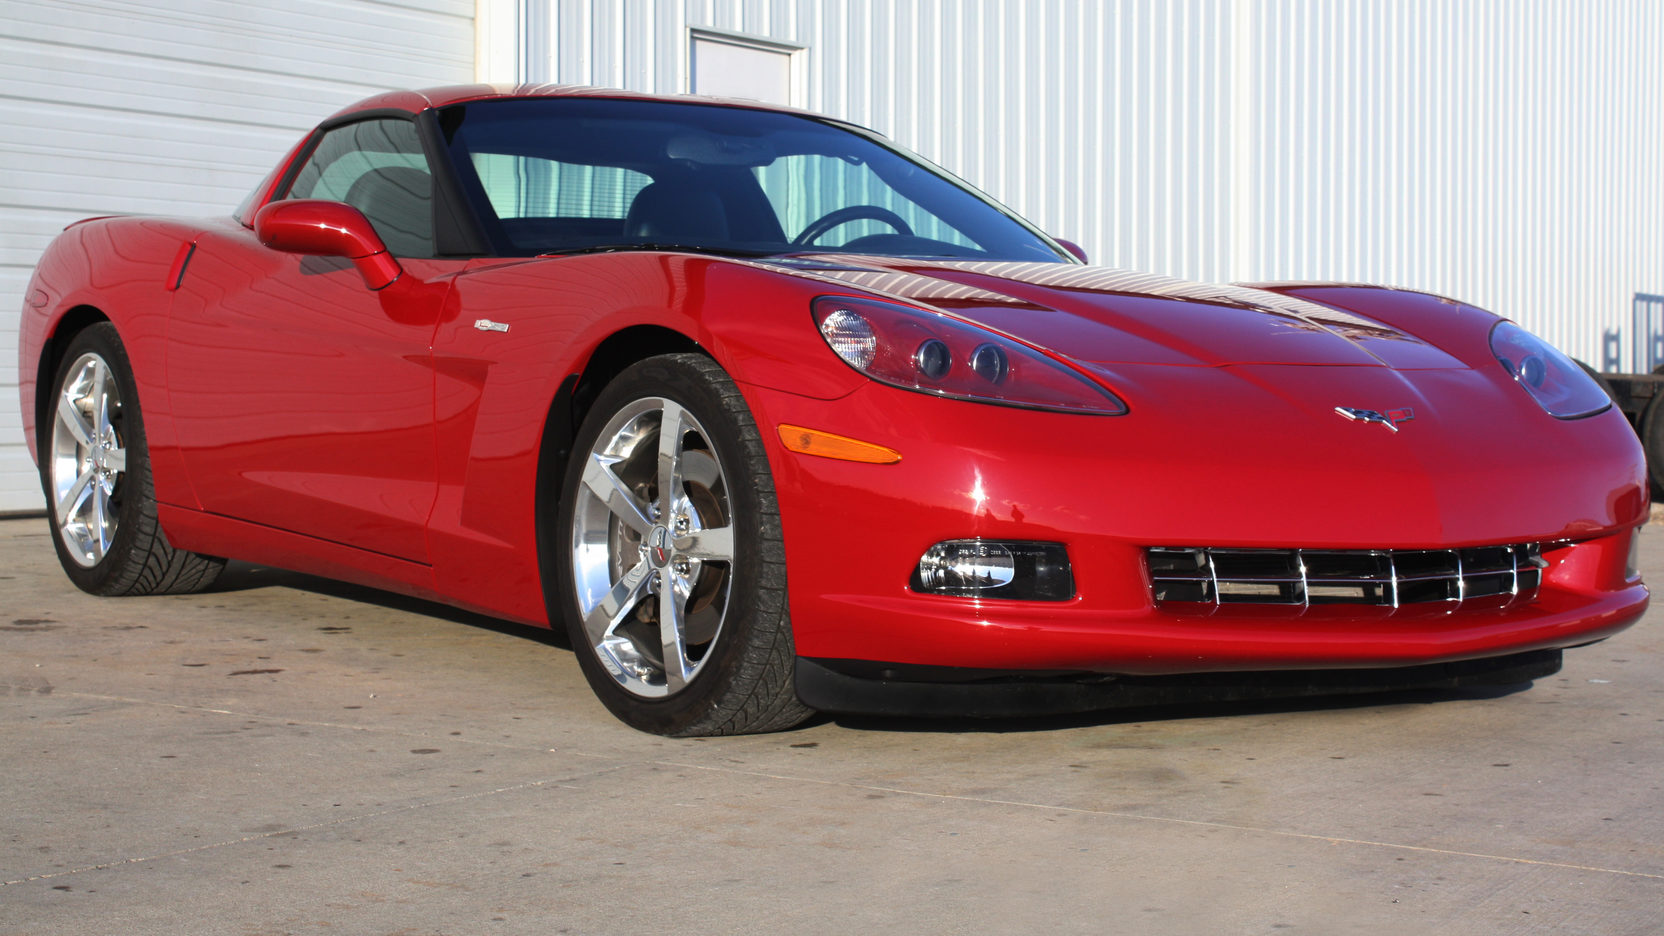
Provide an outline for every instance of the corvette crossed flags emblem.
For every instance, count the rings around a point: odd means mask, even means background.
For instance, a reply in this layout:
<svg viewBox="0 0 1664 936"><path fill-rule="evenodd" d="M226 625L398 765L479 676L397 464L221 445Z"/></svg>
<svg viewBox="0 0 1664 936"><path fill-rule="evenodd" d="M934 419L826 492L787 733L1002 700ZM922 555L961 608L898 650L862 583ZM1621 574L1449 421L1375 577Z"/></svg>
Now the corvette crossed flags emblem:
<svg viewBox="0 0 1664 936"><path fill-rule="evenodd" d="M1379 423L1394 433L1398 432L1397 423L1414 420L1413 409L1406 407L1392 409L1382 412L1373 410L1336 406L1335 412L1348 420L1366 423Z"/></svg>
<svg viewBox="0 0 1664 936"><path fill-rule="evenodd" d="M1379 423L1395 433L1398 429L1398 423L1405 423L1416 418L1416 412L1407 406L1400 406L1394 410L1382 411L1374 410L1354 410L1353 406L1336 406L1335 412L1357 423Z"/></svg>

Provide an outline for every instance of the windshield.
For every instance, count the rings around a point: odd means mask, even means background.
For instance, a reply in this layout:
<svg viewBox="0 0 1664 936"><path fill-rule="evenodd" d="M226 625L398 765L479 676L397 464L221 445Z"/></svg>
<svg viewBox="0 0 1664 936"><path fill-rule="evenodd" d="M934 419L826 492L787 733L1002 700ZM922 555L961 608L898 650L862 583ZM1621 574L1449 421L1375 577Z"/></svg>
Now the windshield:
<svg viewBox="0 0 1664 936"><path fill-rule="evenodd" d="M864 135L804 116L718 106L629 100L544 98L482 101L449 107L440 114L450 153L473 207L504 254L519 255L643 247L705 250L762 256L810 250L898 256L1068 262L1043 236L1014 216L923 163Z"/></svg>

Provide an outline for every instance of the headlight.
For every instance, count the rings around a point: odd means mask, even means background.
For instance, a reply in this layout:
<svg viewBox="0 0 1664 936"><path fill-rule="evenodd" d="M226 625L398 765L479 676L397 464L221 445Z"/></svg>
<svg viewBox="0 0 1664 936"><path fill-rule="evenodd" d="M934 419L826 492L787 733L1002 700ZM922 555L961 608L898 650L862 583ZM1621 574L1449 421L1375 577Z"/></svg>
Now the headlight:
<svg viewBox="0 0 1664 936"><path fill-rule="evenodd" d="M1044 410L1099 415L1126 414L1127 404L1080 372L1025 345L984 328L931 311L890 302L825 295L812 302L814 320L828 346L848 365L873 379L896 387L945 397Z"/></svg>
<svg viewBox="0 0 1664 936"><path fill-rule="evenodd" d="M1550 345L1511 322L1501 321L1491 330L1490 349L1506 371L1549 415L1562 419L1573 419L1593 415L1609 408L1612 402L1602 388L1568 357Z"/></svg>

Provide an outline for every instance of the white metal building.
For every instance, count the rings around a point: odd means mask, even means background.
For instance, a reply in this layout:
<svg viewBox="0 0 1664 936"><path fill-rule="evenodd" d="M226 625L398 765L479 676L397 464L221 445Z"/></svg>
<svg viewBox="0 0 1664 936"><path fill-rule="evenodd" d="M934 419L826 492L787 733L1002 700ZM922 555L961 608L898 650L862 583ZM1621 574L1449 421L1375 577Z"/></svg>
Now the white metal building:
<svg viewBox="0 0 1664 936"><path fill-rule="evenodd" d="M53 232L78 216L119 212L227 212L303 129L341 104L379 89L468 81L559 81L673 93L692 91L777 99L869 125L963 176L1053 233L1082 242L1096 262L1206 280L1339 279L1389 283L1452 294L1517 319L1573 354L1609 370L1645 369L1664 357L1664 293L1664 8L1653 0L620 0L177 0L166 8L124 0L0 0L0 349L0 510L38 509L41 499L20 438L15 385L15 323L28 270Z"/></svg>
<svg viewBox="0 0 1664 936"><path fill-rule="evenodd" d="M308 128L346 103L389 88L465 82L474 79L474 0L173 0L165 3L128 0L0 0L0 512L42 509L38 478L24 446L17 392L17 327L26 281L45 244L65 225L82 217L123 213L228 214Z"/></svg>

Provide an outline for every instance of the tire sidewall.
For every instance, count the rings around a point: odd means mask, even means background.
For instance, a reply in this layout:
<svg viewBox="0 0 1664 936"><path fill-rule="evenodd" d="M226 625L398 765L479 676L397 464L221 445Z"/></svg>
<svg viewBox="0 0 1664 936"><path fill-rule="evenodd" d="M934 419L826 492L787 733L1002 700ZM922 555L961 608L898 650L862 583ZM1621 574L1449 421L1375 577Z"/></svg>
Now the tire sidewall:
<svg viewBox="0 0 1664 936"><path fill-rule="evenodd" d="M52 542L66 574L80 589L93 594L113 594L124 590L138 573L132 560L144 502L151 498L151 478L142 409L129 358L114 326L106 322L91 325L72 338L55 372L50 389L51 397L39 427L40 474ZM121 396L121 435L128 462L121 482L121 499L116 512L117 530L105 555L93 567L84 567L74 560L62 539L51 474L54 449L52 440L57 427L56 405L72 366L86 353L96 354L104 360Z"/></svg>
<svg viewBox="0 0 1664 936"><path fill-rule="evenodd" d="M753 465L747 455L744 436L757 433L749 413L734 413L725 405L720 391L705 374L684 360L692 355L668 355L646 360L627 369L601 392L577 434L564 478L552 545L557 551L558 600L575 655L592 689L614 716L639 729L661 735L689 735L713 731L723 701L743 691L745 651L763 615L784 615L784 602L777 608L760 607L760 581L766 561L783 570L783 556L763 557L762 552L781 548L766 459ZM682 691L661 699L642 698L622 688L601 664L583 629L573 572L572 537L574 514L581 491L584 465L606 424L625 406L648 397L666 398L686 408L700 424L726 481L735 553L730 572L728 607L719 636L702 668ZM777 525L773 531L764 529L765 522ZM755 483L761 470L764 484Z"/></svg>
<svg viewBox="0 0 1664 936"><path fill-rule="evenodd" d="M1662 394L1653 398L1646 407L1639 422L1639 432L1642 443L1649 480L1656 491L1664 491L1664 408L1660 402L1664 398Z"/></svg>

